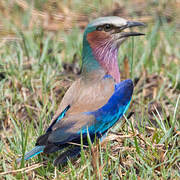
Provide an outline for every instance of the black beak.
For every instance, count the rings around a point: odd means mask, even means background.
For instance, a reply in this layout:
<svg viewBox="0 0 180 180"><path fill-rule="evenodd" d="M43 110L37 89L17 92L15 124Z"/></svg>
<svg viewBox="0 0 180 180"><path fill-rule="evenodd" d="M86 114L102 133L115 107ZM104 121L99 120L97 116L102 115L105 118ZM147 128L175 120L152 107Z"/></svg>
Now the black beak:
<svg viewBox="0 0 180 180"><path fill-rule="evenodd" d="M127 28L139 26L145 26L143 27L147 26L143 23L141 22L132 21L128 21L126 26Z"/></svg>
<svg viewBox="0 0 180 180"><path fill-rule="evenodd" d="M122 32L121 34L121 38L124 37L134 36L138 36L145 35L144 33L134 32Z"/></svg>
<svg viewBox="0 0 180 180"><path fill-rule="evenodd" d="M143 24L145 23L133 21L128 21L126 25L119 28L119 32L121 32L121 37L120 38L132 36L137 36L146 35L144 33L136 32L122 32L122 30L129 28L138 26L142 26L144 27L147 25Z"/></svg>

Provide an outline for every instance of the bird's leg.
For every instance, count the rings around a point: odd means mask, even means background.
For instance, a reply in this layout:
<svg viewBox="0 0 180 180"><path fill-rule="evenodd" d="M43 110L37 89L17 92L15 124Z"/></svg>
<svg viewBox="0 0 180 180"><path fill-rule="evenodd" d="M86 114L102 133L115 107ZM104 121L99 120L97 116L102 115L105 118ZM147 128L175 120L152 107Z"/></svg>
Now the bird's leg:
<svg viewBox="0 0 180 180"><path fill-rule="evenodd" d="M67 163L68 159L71 159L78 156L80 154L81 150L81 146L74 146L73 148L69 149L63 153L61 154L55 159L54 164L56 166L66 163Z"/></svg>

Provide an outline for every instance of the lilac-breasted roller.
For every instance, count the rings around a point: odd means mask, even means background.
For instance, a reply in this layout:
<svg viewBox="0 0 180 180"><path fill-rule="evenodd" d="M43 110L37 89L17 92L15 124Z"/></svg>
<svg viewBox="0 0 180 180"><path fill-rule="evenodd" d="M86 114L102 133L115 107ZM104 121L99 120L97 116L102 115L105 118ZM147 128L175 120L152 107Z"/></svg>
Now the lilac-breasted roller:
<svg viewBox="0 0 180 180"><path fill-rule="evenodd" d="M123 115L128 109L131 99L133 91L133 82L129 79L120 82L120 74L118 64L118 50L120 45L130 36L139 36L144 34L137 32L127 32L126 29L136 26L144 26L144 24L139 22L129 21L119 17L112 16L110 17L101 17L93 21L86 27L83 38L82 63L82 72L81 77L72 84L65 94L60 104L57 112L53 118L51 123L44 134L37 139L35 147L29 152L25 154L24 159L27 160L40 153L43 152L48 154L64 148L68 149L58 157L56 159L53 164L57 165L66 162L68 158L78 155L81 149L80 145L72 147L71 143L80 143L83 138L83 144L87 144L87 133L93 142L95 137L102 138L106 133Z"/></svg>

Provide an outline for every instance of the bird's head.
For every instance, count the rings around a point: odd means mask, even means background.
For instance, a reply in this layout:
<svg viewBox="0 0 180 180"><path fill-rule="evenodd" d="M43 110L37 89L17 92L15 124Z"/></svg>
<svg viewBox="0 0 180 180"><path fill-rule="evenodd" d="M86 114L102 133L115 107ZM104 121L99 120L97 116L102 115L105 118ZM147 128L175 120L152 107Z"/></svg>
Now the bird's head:
<svg viewBox="0 0 180 180"><path fill-rule="evenodd" d="M111 16L107 17L101 17L97 19L96 19L89 24L88 25L85 30L83 40L83 55L82 53L83 59L82 66L83 70L87 72L90 71L94 70L98 68L102 68L107 74L110 74L118 83L120 80L120 75L118 65L118 61L117 59L119 46L129 37L132 36L137 36L144 35L143 33L137 32L127 31L129 28L137 26L145 26L145 24L140 22L130 21L127 20L116 16Z"/></svg>

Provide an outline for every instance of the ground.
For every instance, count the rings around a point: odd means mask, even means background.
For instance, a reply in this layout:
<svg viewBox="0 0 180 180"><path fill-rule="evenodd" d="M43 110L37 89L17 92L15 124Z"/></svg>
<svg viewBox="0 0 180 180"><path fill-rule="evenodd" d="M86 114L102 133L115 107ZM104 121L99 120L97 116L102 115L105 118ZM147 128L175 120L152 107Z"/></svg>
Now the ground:
<svg viewBox="0 0 180 180"><path fill-rule="evenodd" d="M180 173L180 90L180 10L180 0L162 0L158 1L148 0L121 1L113 0L74 0L54 1L46 0L31 1L25 0L0 0L0 138L0 178L5 179L180 179ZM65 166L54 168L53 160L57 153L48 156L43 154L28 161L17 164L15 160L34 146L37 137L42 134L47 127L65 92L75 79L79 76L81 64L81 55L83 30L89 21L98 16L116 15L132 20L140 21L146 23L148 27L139 30L146 33L145 37L139 37L131 38L121 46L119 53L119 65L123 79L130 78L134 80L135 88L130 108L124 117L118 124L111 129L106 140L102 143L95 143L81 153L81 157L68 162Z"/></svg>

